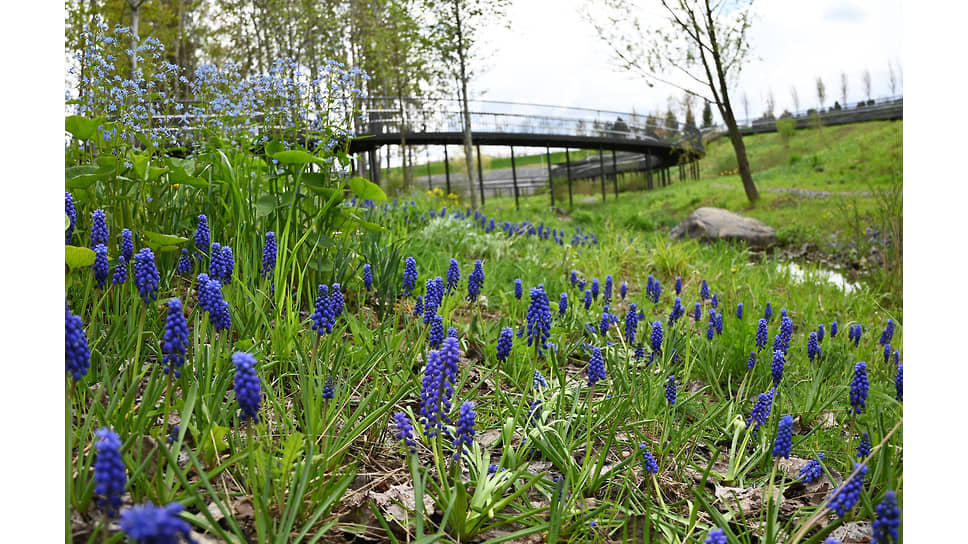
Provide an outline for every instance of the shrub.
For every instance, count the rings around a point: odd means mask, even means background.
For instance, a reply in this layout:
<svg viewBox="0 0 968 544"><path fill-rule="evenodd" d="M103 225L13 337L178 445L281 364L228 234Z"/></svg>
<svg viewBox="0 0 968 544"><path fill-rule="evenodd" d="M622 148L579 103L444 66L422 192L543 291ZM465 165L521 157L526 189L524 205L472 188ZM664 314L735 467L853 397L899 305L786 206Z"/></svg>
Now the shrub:
<svg viewBox="0 0 968 544"><path fill-rule="evenodd" d="M775 122L776 129L785 146L788 146L796 128L796 121L791 118L782 118Z"/></svg>

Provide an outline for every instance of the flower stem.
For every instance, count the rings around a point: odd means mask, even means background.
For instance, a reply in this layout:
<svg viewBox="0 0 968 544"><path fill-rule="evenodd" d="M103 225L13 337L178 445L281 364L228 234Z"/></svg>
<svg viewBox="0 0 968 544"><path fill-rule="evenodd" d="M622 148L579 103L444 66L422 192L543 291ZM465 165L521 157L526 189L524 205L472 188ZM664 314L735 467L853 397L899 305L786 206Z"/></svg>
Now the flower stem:
<svg viewBox="0 0 968 544"><path fill-rule="evenodd" d="M73 436L73 420L72 416L73 400L73 384L69 376L66 381L66 400L65 404L66 408L65 415L66 439L66 512L65 518L66 526L66 542L70 544L72 540L71 508L73 496L73 446L72 442Z"/></svg>

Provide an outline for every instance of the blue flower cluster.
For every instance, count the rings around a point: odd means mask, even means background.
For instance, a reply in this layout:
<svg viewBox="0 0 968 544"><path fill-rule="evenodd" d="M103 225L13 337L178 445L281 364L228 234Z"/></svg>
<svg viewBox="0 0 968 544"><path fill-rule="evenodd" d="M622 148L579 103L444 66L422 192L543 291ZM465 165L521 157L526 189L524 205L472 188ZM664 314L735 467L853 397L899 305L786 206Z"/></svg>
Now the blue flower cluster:
<svg viewBox="0 0 968 544"><path fill-rule="evenodd" d="M368 291L372 290L373 277L372 274L372 269L370 264L363 264L363 280L365 289Z"/></svg>
<svg viewBox="0 0 968 544"><path fill-rule="evenodd" d="M155 264L155 258L153 252L148 248L142 248L134 258L134 281L145 304L156 300L160 277Z"/></svg>
<svg viewBox="0 0 968 544"><path fill-rule="evenodd" d="M481 260L475 260L474 267L468 279L468 300L471 302L475 302L480 294L484 283L485 277Z"/></svg>
<svg viewBox="0 0 968 544"><path fill-rule="evenodd" d="M661 288L660 284L658 280L654 280L651 284L651 289L647 291L647 298L653 302L654 304L658 304L660 299L661 293Z"/></svg>
<svg viewBox="0 0 968 544"><path fill-rule="evenodd" d="M836 336L838 332L838 324L836 320L833 320L831 324L831 330L830 328L831 338L837 337Z"/></svg>
<svg viewBox="0 0 968 544"><path fill-rule="evenodd" d="M533 389L537 390L543 387L547 387L548 384L545 378L540 371L536 369L533 375Z"/></svg>
<svg viewBox="0 0 968 544"><path fill-rule="evenodd" d="M625 319L625 339L627 344L632 345L635 341L638 323L637 309L635 304L631 303L629 306L629 310Z"/></svg>
<svg viewBox="0 0 968 544"><path fill-rule="evenodd" d="M771 371L774 387L778 387L783 375L785 363L785 357L783 352L777 349L773 354Z"/></svg>
<svg viewBox="0 0 968 544"><path fill-rule="evenodd" d="M694 322L698 323L701 320L702 316L702 306L700 302L696 302L694 311L693 316Z"/></svg>
<svg viewBox="0 0 968 544"><path fill-rule="evenodd" d="M423 321L425 324L429 324L441 305L445 292L444 280L439 276L434 277L436 278L428 279L425 286Z"/></svg>
<svg viewBox="0 0 968 544"><path fill-rule="evenodd" d="M607 305L611 301L613 286L613 279L611 275L607 275L605 281L603 293L603 303Z"/></svg>
<svg viewBox="0 0 968 544"><path fill-rule="evenodd" d="M156 506L150 501L142 505L136 505L121 512L120 527L127 536L134 541L141 544L176 544L180 536L189 544L197 543L191 536L191 526L178 515L183 511L183 506L177 502L173 502L163 507Z"/></svg>
<svg viewBox="0 0 968 544"><path fill-rule="evenodd" d="M526 318L527 322L528 346L536 345L539 355L543 353L543 349L546 342L550 336L551 320L550 304L546 293L545 293L543 284L539 284L537 288L530 289L530 302Z"/></svg>
<svg viewBox="0 0 968 544"><path fill-rule="evenodd" d="M737 304L736 315L737 319L742 319L743 315L743 311L744 307L742 302L741 302Z"/></svg>
<svg viewBox="0 0 968 544"><path fill-rule="evenodd" d="M403 441L408 448L410 453L416 453L416 443L413 437L413 432L414 428L406 414L403 412L398 412L393 415L394 422L397 430L396 438Z"/></svg>
<svg viewBox="0 0 968 544"><path fill-rule="evenodd" d="M73 376L74 380L78 381L87 373L90 362L90 351L86 335L81 318L72 314L69 308L65 302L66 317L65 322L65 371Z"/></svg>
<svg viewBox="0 0 968 544"><path fill-rule="evenodd" d="M757 357L757 356L756 352L750 352L750 355L748 359L747 366L747 368L750 372L754 367L756 363Z"/></svg>
<svg viewBox="0 0 968 544"><path fill-rule="evenodd" d="M335 391L334 382L332 375L328 375L324 383L321 393L321 397L326 400L332 399L335 395Z"/></svg>
<svg viewBox="0 0 968 544"><path fill-rule="evenodd" d="M862 460L869 456L872 450L872 445L869 434L865 431L861 436L858 446L856 456Z"/></svg>
<svg viewBox="0 0 968 544"><path fill-rule="evenodd" d="M673 307L669 315L668 319L668 323L671 327L676 321L684 316L685 310L681 303L681 299L679 296L675 296Z"/></svg>
<svg viewBox="0 0 968 544"><path fill-rule="evenodd" d="M667 382L665 396L670 405L675 405L677 394L677 388L675 379L674 375L670 375Z"/></svg>
<svg viewBox="0 0 968 544"><path fill-rule="evenodd" d="M450 421L447 415L451 408L451 399L454 392L453 388L457 378L459 358L459 345L457 339L449 337L444 340L441 351L432 350L428 353L422 385L420 413L423 420L425 434L429 437L436 436L443 428L443 424Z"/></svg>
<svg viewBox="0 0 968 544"><path fill-rule="evenodd" d="M583 301L584 305L584 309L587 310L592 306L593 298L591 290L586 289L584 295L584 299Z"/></svg>
<svg viewBox="0 0 968 544"><path fill-rule="evenodd" d="M783 458L789 458L791 452L794 420L789 414L780 419L776 440L772 454L774 458L782 457Z"/></svg>
<svg viewBox="0 0 968 544"><path fill-rule="evenodd" d="M201 273L198 277L198 296L199 306L205 311L209 313L210 323L214 326L215 330L228 330L231 326L231 316L229 312L228 304L224 299L221 292L221 283L217 280L209 278L207 274Z"/></svg>
<svg viewBox="0 0 968 544"><path fill-rule="evenodd" d="M266 277L272 278L274 274L274 269L277 258L277 245L274 231L268 231L265 236L265 242L263 251L261 274Z"/></svg>
<svg viewBox="0 0 968 544"><path fill-rule="evenodd" d="M259 413L261 401L261 389L260 380L255 371L256 360L252 354L245 352L237 352L232 355L232 359L235 369L235 380L234 385L236 398L242 411L241 418L243 422L247 419L251 419L255 423L259 423Z"/></svg>
<svg viewBox="0 0 968 544"><path fill-rule="evenodd" d="M96 283L96 287L99 289L104 289L107 278L109 274L109 266L107 252L107 248L104 244L100 243L94 247L95 257L95 261L92 266Z"/></svg>
<svg viewBox="0 0 968 544"><path fill-rule="evenodd" d="M183 248L177 266L177 272L182 275L190 275L192 270L192 261L189 252L187 248Z"/></svg>
<svg viewBox="0 0 968 544"><path fill-rule="evenodd" d="M189 332L186 319L184 315L181 301L177 298L173 298L168 301L168 312L162 340L162 347L164 370L166 374L173 371L176 378L180 377L180 369L185 361L185 356L189 342Z"/></svg>
<svg viewBox="0 0 968 544"><path fill-rule="evenodd" d="M855 474L847 480L844 484L833 491L827 499L827 507L835 512L841 517L847 514L858 502L863 485L868 469L867 465L856 464L854 468Z"/></svg>
<svg viewBox="0 0 968 544"><path fill-rule="evenodd" d="M677 276L675 280L674 287L674 289L677 295L681 295L682 287L682 282L681 277Z"/></svg>
<svg viewBox="0 0 968 544"><path fill-rule="evenodd" d="M331 304L334 319L338 318L343 314L345 307L345 302L344 297L341 291L341 287L339 283L335 283L331 285L332 293L330 294Z"/></svg>
<svg viewBox="0 0 968 544"><path fill-rule="evenodd" d="M505 362L510 355L513 345L513 330L509 327L503 327L497 343L496 354L496 359L501 362Z"/></svg>
<svg viewBox="0 0 968 544"><path fill-rule="evenodd" d="M664 336L662 323L659 321L651 322L650 347L653 354L661 354L662 350L663 336Z"/></svg>
<svg viewBox="0 0 968 544"><path fill-rule="evenodd" d="M443 320L440 315L434 314L431 319L430 326L428 333L428 344L433 349L440 349L445 337L445 334L443 326Z"/></svg>
<svg viewBox="0 0 968 544"><path fill-rule="evenodd" d="M204 214L198 216L196 230L194 238L195 247L196 251L206 255L209 253L210 247L210 230L207 218Z"/></svg>
<svg viewBox="0 0 968 544"><path fill-rule="evenodd" d="M903 365L898 363L896 378L895 377L896 399L900 402L902 402L903 396Z"/></svg>
<svg viewBox="0 0 968 544"><path fill-rule="evenodd" d="M769 322L771 319L773 313L771 303L767 301L764 311L764 319L765 319Z"/></svg>
<svg viewBox="0 0 968 544"><path fill-rule="evenodd" d="M449 295L456 291L458 283L460 279L460 272L458 260L451 258L449 262L449 265L447 273L446 286L446 294Z"/></svg>
<svg viewBox="0 0 968 544"><path fill-rule="evenodd" d="M69 224L65 234L65 245L70 245L72 235L75 229L76 223L76 210L74 206L72 193L68 192L65 192L65 213L69 220Z"/></svg>
<svg viewBox="0 0 968 544"><path fill-rule="evenodd" d="M861 413L865 409L869 387L866 364L865 362L858 362L855 366L854 375L850 385L850 402L852 409L852 413L857 414Z"/></svg>
<svg viewBox="0 0 968 544"><path fill-rule="evenodd" d="M705 279L703 279L701 284L700 293L700 297L702 301L710 299L710 293L708 285Z"/></svg>
<svg viewBox="0 0 968 544"><path fill-rule="evenodd" d="M329 288L324 284L319 284L317 295L314 302L314 313L310 315L313 322L312 329L316 331L317 335L330 334L335 323L335 318L331 298L329 294Z"/></svg>
<svg viewBox="0 0 968 544"><path fill-rule="evenodd" d="M892 319L888 319L887 325L881 336L879 341L881 345L889 344L892 340L894 332L894 323Z"/></svg>
<svg viewBox="0 0 968 544"><path fill-rule="evenodd" d="M819 325L818 323L817 335L817 339L818 343L822 343L824 339L825 333L824 323L820 323Z"/></svg>
<svg viewBox="0 0 968 544"><path fill-rule="evenodd" d="M728 540L722 528L713 528L707 533L707 537L704 541L705 544L727 544Z"/></svg>
<svg viewBox="0 0 968 544"><path fill-rule="evenodd" d="M121 256L124 260L129 262L133 256L133 245L132 234L130 230L125 228L121 233Z"/></svg>
<svg viewBox="0 0 968 544"><path fill-rule="evenodd" d="M625 300L627 295L628 289L628 283L623 281L620 285L619 293L622 300Z"/></svg>
<svg viewBox="0 0 968 544"><path fill-rule="evenodd" d="M859 346L859 342L863 332L862 325L858 323L858 324L849 326L849 330L848 339L854 343L855 348Z"/></svg>
<svg viewBox="0 0 968 544"><path fill-rule="evenodd" d="M232 275L234 267L234 259L232 249L228 246L223 246L217 243L212 243L211 248L211 253L210 270L209 274L211 278L221 281L223 285L229 285L232 281Z"/></svg>
<svg viewBox="0 0 968 544"><path fill-rule="evenodd" d="M127 481L121 453L122 442L117 434L105 426L95 432L98 439L95 445L96 453L94 468L95 493L98 497L98 502L105 511L108 517L115 518L121 508L122 498Z"/></svg>
<svg viewBox="0 0 968 544"><path fill-rule="evenodd" d="M109 232L106 220L106 216L104 210L100 209L96 209L92 215L92 224L90 236L90 246L93 250L99 244L107 245L109 242Z"/></svg>
<svg viewBox="0 0 968 544"><path fill-rule="evenodd" d="M818 344L818 334L815 332L811 332L809 336L807 348L807 352L809 361L812 362L820 357L822 353L820 348Z"/></svg>
<svg viewBox="0 0 968 544"><path fill-rule="evenodd" d="M756 339L757 351L761 351L766 345L768 340L767 323L767 318L761 318L758 323L756 335Z"/></svg>
<svg viewBox="0 0 968 544"><path fill-rule="evenodd" d="M781 321L780 328L774 340L773 351L780 350L786 357L788 350L793 331L793 326L792 319L786 316L782 316Z"/></svg>
<svg viewBox="0 0 968 544"><path fill-rule="evenodd" d="M818 452L816 458L811 460L799 470L799 479L805 483L812 483L817 481L822 477L823 473L821 462L824 458L825 454L822 452Z"/></svg>
<svg viewBox="0 0 968 544"><path fill-rule="evenodd" d="M756 402L747 421L747 426L755 436L758 429L765 424L770 413L772 406L773 396L776 389L771 388L768 392L759 394Z"/></svg>
<svg viewBox="0 0 968 544"><path fill-rule="evenodd" d="M883 499L876 508L877 518L873 524L873 537L870 544L888 544L892 542L896 542L899 538L898 531L900 524L900 518L901 514L897 502L896 493L892 490L888 490Z"/></svg>
<svg viewBox="0 0 968 544"><path fill-rule="evenodd" d="M415 258L408 256L405 260L405 266L403 276L403 282L402 287L408 296L413 294L413 290L416 286L417 279L418 277Z"/></svg>
<svg viewBox="0 0 968 544"><path fill-rule="evenodd" d="M128 275L128 262L122 256L115 265L113 274L112 275L112 284L117 285L121 285L126 282Z"/></svg>
<svg viewBox="0 0 968 544"><path fill-rule="evenodd" d="M645 471L652 474L657 474L659 470L657 462L646 444L642 443L639 446L643 460Z"/></svg>
<svg viewBox="0 0 968 544"><path fill-rule="evenodd" d="M523 289L521 280L519 278L514 280L514 295L517 300L521 300L523 293Z"/></svg>
<svg viewBox="0 0 968 544"><path fill-rule="evenodd" d="M591 285L591 293L594 300L597 302L600 291L600 286L598 278L593 278Z"/></svg>
<svg viewBox="0 0 968 544"><path fill-rule="evenodd" d="M560 295L558 307L560 317L564 317L568 307L568 297L567 293L563 292Z"/></svg>
<svg viewBox="0 0 968 544"><path fill-rule="evenodd" d="M456 436L453 442L455 448L454 459L459 460L462 454L470 453L467 447L471 446L475 432L474 428L476 415L474 402L470 401L465 401L460 408L456 425Z"/></svg>
<svg viewBox="0 0 968 544"><path fill-rule="evenodd" d="M606 378L606 373L603 354L600 348L592 346L591 348L592 352L588 368L588 386L591 387L595 385L599 380Z"/></svg>
<svg viewBox="0 0 968 544"><path fill-rule="evenodd" d="M713 292L711 299L711 303L710 301L711 308L716 309L718 308L718 301L717 294Z"/></svg>

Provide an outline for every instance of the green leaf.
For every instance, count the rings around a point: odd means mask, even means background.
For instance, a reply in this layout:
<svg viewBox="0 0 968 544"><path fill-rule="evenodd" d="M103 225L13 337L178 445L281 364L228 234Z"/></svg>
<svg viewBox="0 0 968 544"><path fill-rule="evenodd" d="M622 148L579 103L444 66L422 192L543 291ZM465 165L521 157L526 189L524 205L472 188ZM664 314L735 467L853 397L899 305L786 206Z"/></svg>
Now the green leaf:
<svg viewBox="0 0 968 544"><path fill-rule="evenodd" d="M80 140L86 141L90 139L96 129L104 122L104 118L89 119L78 115L75 115L65 118L65 130Z"/></svg>
<svg viewBox="0 0 968 544"><path fill-rule="evenodd" d="M83 165L67 168L65 170L65 188L69 191L86 188L93 184L100 176L98 167L91 165Z"/></svg>
<svg viewBox="0 0 968 544"><path fill-rule="evenodd" d="M377 202L385 202L387 198L383 190L377 185L359 176L355 176L349 180L350 189L361 199L366 200L371 200Z"/></svg>
<svg viewBox="0 0 968 544"><path fill-rule="evenodd" d="M276 200L272 194L263 194L255 203L256 216L260 218L269 215L276 207Z"/></svg>
<svg viewBox="0 0 968 544"><path fill-rule="evenodd" d="M300 165L310 163L320 163L319 159L307 152L302 150L288 150L275 153L271 156L280 162L280 163L288 165Z"/></svg>
<svg viewBox="0 0 968 544"><path fill-rule="evenodd" d="M228 433L230 429L227 427L215 425L213 426L210 434L206 433L200 445L201 452L209 465L213 465L218 453L227 449L229 445L226 439Z"/></svg>
<svg viewBox="0 0 968 544"><path fill-rule="evenodd" d="M275 139L265 144L265 152L267 156L272 157L276 154L286 150L284 145L279 139Z"/></svg>
<svg viewBox="0 0 968 544"><path fill-rule="evenodd" d="M70 227L70 218L65 212L65 231L69 229Z"/></svg>
<svg viewBox="0 0 968 544"><path fill-rule="evenodd" d="M169 171L167 167L158 167L150 166L148 170L148 180L153 181L157 180L161 175Z"/></svg>
<svg viewBox="0 0 968 544"><path fill-rule="evenodd" d="M148 246L154 251L170 251L175 249L182 244L188 241L188 238L177 236L157 233L148 231L144 231L144 234L148 240Z"/></svg>
<svg viewBox="0 0 968 544"><path fill-rule="evenodd" d="M65 264L72 270L92 265L94 264L96 256L95 252L87 248L67 245L69 246L65 246Z"/></svg>
<svg viewBox="0 0 968 544"><path fill-rule="evenodd" d="M196 169L196 162L192 159L181 159L173 157L168 157L167 160L170 168L172 172L179 172L184 175L193 176Z"/></svg>

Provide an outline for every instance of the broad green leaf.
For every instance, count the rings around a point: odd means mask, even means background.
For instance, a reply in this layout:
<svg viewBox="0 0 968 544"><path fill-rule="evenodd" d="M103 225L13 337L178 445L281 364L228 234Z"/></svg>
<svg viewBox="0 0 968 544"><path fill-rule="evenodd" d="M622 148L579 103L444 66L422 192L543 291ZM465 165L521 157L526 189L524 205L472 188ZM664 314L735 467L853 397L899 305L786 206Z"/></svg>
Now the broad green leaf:
<svg viewBox="0 0 968 544"><path fill-rule="evenodd" d="M276 200L272 194L263 194L255 203L256 216L261 218L270 214L276 207Z"/></svg>
<svg viewBox="0 0 968 544"><path fill-rule="evenodd" d="M67 168L65 170L65 184L66 190L70 191L82 188L87 188L92 184L100 177L98 167L91 165L84 165Z"/></svg>
<svg viewBox="0 0 968 544"><path fill-rule="evenodd" d="M98 167L98 173L102 173L113 172L117 169L118 164L118 160L116 157L109 155L102 155L97 158Z"/></svg>
<svg viewBox="0 0 968 544"><path fill-rule="evenodd" d="M78 115L75 115L65 118L65 130L80 140L86 141L89 140L99 125L104 122L104 118L89 119Z"/></svg>
<svg viewBox="0 0 968 544"><path fill-rule="evenodd" d="M377 202L385 202L387 198L383 190L375 184L359 176L355 176L349 180L350 189L361 199L366 200L371 200Z"/></svg>
<svg viewBox="0 0 968 544"><path fill-rule="evenodd" d="M79 165L81 166L76 166L65 168L65 182L79 176L84 175L94 174L98 171L98 167L93 165Z"/></svg>
<svg viewBox="0 0 968 544"><path fill-rule="evenodd" d="M357 218L356 221L362 229L372 232L385 231L388 230L381 225L363 220Z"/></svg>
<svg viewBox="0 0 968 544"><path fill-rule="evenodd" d="M181 159L173 157L169 157L167 158L171 172L179 172L184 175L191 176L195 174L196 164L193 159Z"/></svg>
<svg viewBox="0 0 968 544"><path fill-rule="evenodd" d="M93 265L96 258L95 252L87 248L67 245L65 248L65 263L71 270L88 266Z"/></svg>
<svg viewBox="0 0 968 544"><path fill-rule="evenodd" d="M154 251L169 251L175 249L180 245L188 241L188 238L177 236L157 233L149 231L144 231L144 234L148 240L148 246Z"/></svg>
<svg viewBox="0 0 968 544"><path fill-rule="evenodd" d="M148 170L148 180L153 181L157 180L160 176L168 171L168 167L158 167L150 166Z"/></svg>
<svg viewBox="0 0 968 544"><path fill-rule="evenodd" d="M296 165L320 162L317 158L308 152L301 150L288 150L275 153L271 156L280 162L280 163L288 165Z"/></svg>
<svg viewBox="0 0 968 544"><path fill-rule="evenodd" d="M148 167L149 156L145 155L140 154L132 156L131 160L135 174L137 179L144 180Z"/></svg>
<svg viewBox="0 0 968 544"><path fill-rule="evenodd" d="M280 141L276 139L266 143L265 146L265 152L267 156L272 157L276 154L286 150L284 144Z"/></svg>

